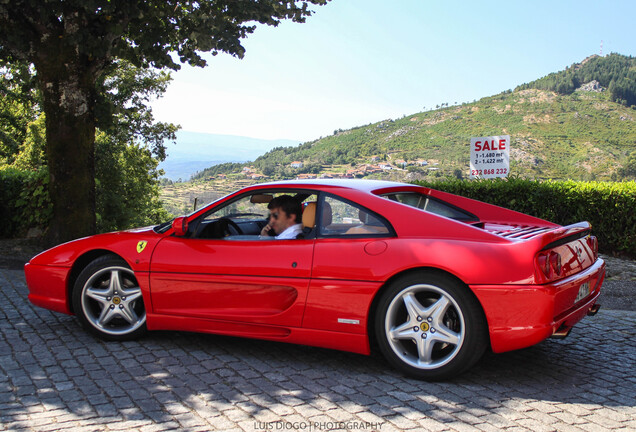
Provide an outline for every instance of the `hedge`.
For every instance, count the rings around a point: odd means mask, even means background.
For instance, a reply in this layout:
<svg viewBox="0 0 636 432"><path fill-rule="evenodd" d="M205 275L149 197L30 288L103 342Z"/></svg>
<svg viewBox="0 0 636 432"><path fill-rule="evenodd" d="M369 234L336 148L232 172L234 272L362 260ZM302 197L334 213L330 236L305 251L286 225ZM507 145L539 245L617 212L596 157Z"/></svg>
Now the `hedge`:
<svg viewBox="0 0 636 432"><path fill-rule="evenodd" d="M592 224L594 234L598 237L600 250L605 253L617 253L636 257L636 182L588 182L566 181L538 181L515 178L489 180L460 180L418 181L413 183L490 203L565 225L586 220ZM26 234L29 229L37 227L45 231L51 216L52 208L48 195L48 173L44 170L28 172L2 166L0 175L0 237L17 237Z"/></svg>
<svg viewBox="0 0 636 432"><path fill-rule="evenodd" d="M593 234L598 237L600 251L606 253L623 254L636 257L636 182L590 182L568 181L539 181L516 178L487 180L460 180L418 181L413 183L486 202L528 214L563 225L589 220L593 228Z"/></svg>
<svg viewBox="0 0 636 432"><path fill-rule="evenodd" d="M25 236L30 228L38 228L45 231L52 214L52 207L48 193L48 173L45 168L38 171L26 171L8 167L0 167L0 222L0 237L7 238Z"/></svg>

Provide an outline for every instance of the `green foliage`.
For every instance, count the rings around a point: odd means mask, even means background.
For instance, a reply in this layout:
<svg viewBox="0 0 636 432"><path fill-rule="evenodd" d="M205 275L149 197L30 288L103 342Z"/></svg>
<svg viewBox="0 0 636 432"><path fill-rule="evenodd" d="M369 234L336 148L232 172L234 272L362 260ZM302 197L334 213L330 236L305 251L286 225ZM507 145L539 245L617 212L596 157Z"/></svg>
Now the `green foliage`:
<svg viewBox="0 0 636 432"><path fill-rule="evenodd" d="M51 0L44 3L38 0L12 0L0 2L0 56L10 54L17 58L33 61L29 56L54 54L34 51L44 45L37 43L63 36L65 45L79 48L78 54L93 61L92 67L99 66L100 60L110 58L126 59L139 66L179 68L175 60L198 66L207 64L199 52L225 52L242 57L245 50L239 41L254 31L256 22L276 27L285 18L301 23L310 13L306 3L325 4L327 0L261 0L257 2L217 1L206 0L195 2L154 0L148 1L121 1Z"/></svg>
<svg viewBox="0 0 636 432"><path fill-rule="evenodd" d="M150 150L139 145L122 142L104 133L99 133L96 139L96 175L97 227L99 232L111 231L121 229L154 224L169 219L169 215L162 205L159 199L159 177L161 173L157 168L158 160L153 157Z"/></svg>
<svg viewBox="0 0 636 432"><path fill-rule="evenodd" d="M145 69L133 66L129 61L119 60L113 63L106 74L101 77L98 83L99 89L96 110L97 126L99 131L106 132L115 139L121 142L141 144L150 149L155 156L162 162L166 156L165 140L176 140L175 132L179 129L176 125L160 122L155 122L151 108L147 105L152 99L161 97L166 90L171 79L170 74L165 71L160 71Z"/></svg>
<svg viewBox="0 0 636 432"><path fill-rule="evenodd" d="M9 64L0 60L0 163L12 163L21 143L25 141L29 123L34 121L37 117L35 92L32 87L34 79L28 68L23 65Z"/></svg>
<svg viewBox="0 0 636 432"><path fill-rule="evenodd" d="M620 253L636 256L636 182L587 182L565 181L535 181L518 178L471 181L454 180L430 181L418 181L417 184L482 201L531 215L563 225L589 220L593 227L593 232L598 238L601 252Z"/></svg>
<svg viewBox="0 0 636 432"><path fill-rule="evenodd" d="M626 164L621 168L619 169L619 173L622 178L632 179L636 180L636 150L631 152Z"/></svg>
<svg viewBox="0 0 636 432"><path fill-rule="evenodd" d="M18 145L18 151L12 156L13 162L12 166L26 170L36 170L46 165L45 144L45 117L42 115L35 120L27 125L25 141Z"/></svg>
<svg viewBox="0 0 636 432"><path fill-rule="evenodd" d="M192 180L203 179L220 174L230 173L232 172L239 171L246 165L241 163L226 162L221 164L215 165L200 172L192 176Z"/></svg>
<svg viewBox="0 0 636 432"><path fill-rule="evenodd" d="M28 173L12 168L6 167L0 167L0 218L3 222L0 226L0 236L5 237L12 236L16 228L13 219L17 213L16 206L24 180Z"/></svg>
<svg viewBox="0 0 636 432"><path fill-rule="evenodd" d="M44 168L37 171L27 171L5 166L0 168L0 218L3 222L0 226L0 237L24 236L30 228L37 228L44 229L51 216L52 208L48 192L48 171Z"/></svg>
<svg viewBox="0 0 636 432"><path fill-rule="evenodd" d="M153 224L169 219L169 215L159 200L159 177L161 172L157 170L158 161L152 155L149 149L134 144L130 145L119 141L108 135L100 133L97 140L96 176L97 190L97 220L99 232L109 231ZM42 232L46 231L52 215L52 208L48 187L48 171L44 165L35 170L6 166L0 167L0 216L3 221L10 221L0 229L0 237L24 236L30 228L39 228ZM23 158L21 153L17 159Z"/></svg>
<svg viewBox="0 0 636 432"><path fill-rule="evenodd" d="M595 80L610 91L611 100L627 106L636 105L636 58L615 54L611 54L606 57L593 56L580 63L574 64L564 71L553 73L530 83L521 85L516 89L520 90L533 88L537 89L554 91L563 95L571 94L582 85Z"/></svg>

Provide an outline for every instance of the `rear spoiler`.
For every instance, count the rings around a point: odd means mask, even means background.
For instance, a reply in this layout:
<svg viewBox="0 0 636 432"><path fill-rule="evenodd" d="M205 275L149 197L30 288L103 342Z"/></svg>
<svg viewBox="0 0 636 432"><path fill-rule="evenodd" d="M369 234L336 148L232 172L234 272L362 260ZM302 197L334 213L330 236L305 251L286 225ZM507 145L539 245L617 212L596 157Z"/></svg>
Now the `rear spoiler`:
<svg viewBox="0 0 636 432"><path fill-rule="evenodd" d="M590 223L586 221L561 227L547 232L540 237L541 245L541 250L547 250L588 236L591 232L592 227Z"/></svg>

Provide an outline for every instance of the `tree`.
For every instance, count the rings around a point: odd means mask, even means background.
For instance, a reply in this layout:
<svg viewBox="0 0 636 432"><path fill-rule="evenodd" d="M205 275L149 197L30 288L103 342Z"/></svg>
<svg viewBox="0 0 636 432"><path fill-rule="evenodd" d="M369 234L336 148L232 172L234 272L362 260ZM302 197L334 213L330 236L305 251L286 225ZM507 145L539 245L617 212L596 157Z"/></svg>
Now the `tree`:
<svg viewBox="0 0 636 432"><path fill-rule="evenodd" d="M126 60L136 67L179 70L177 62L203 67L207 64L199 53L210 52L214 55L221 51L242 58L245 53L240 41L255 30L255 23L276 26L283 18L302 23L309 14L308 3L325 4L327 0L262 0L258 1L212 0L191 1L169 0L123 0L115 2L107 0L0 0L0 60L34 66L46 121L46 153L50 176L49 185L53 208L53 217L49 231L51 244L94 233L96 229L95 202L95 133L98 102L104 94L104 78L117 60Z"/></svg>
<svg viewBox="0 0 636 432"><path fill-rule="evenodd" d="M101 232L127 228L165 221L168 217L159 200L159 176L163 173L156 167L164 155L163 139L175 139L176 126L154 121L151 110L145 103L152 97L162 96L170 79L167 73L137 68L124 61L117 61L113 69L100 84L105 90L96 107L96 123L99 127L96 142L96 208L97 230ZM0 166L17 170L24 173L23 196L28 198L31 185L40 182L44 185L41 200L47 204L47 209L35 201L22 205L21 210L13 215L21 222L10 232L24 234L24 228L47 228L50 218L49 209L48 170L45 152L45 117L40 108L40 95L34 86L18 85L12 77L15 70L15 64L12 69L7 68L0 97L0 129L9 141L16 143L12 147L0 145L5 150L0 157Z"/></svg>

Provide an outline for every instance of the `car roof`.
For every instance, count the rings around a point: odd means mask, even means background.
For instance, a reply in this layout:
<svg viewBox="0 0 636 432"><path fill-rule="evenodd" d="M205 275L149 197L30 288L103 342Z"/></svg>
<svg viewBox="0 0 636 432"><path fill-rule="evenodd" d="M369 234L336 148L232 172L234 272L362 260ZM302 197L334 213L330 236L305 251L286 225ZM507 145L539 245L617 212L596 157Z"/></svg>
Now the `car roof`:
<svg viewBox="0 0 636 432"><path fill-rule="evenodd" d="M387 181L379 180L351 179L310 179L306 180L290 180L265 183L260 183L249 188L287 187L292 186L309 187L307 188L315 187L319 188L322 186L347 188L369 193L376 190L399 187L414 187L415 185L411 184Z"/></svg>

